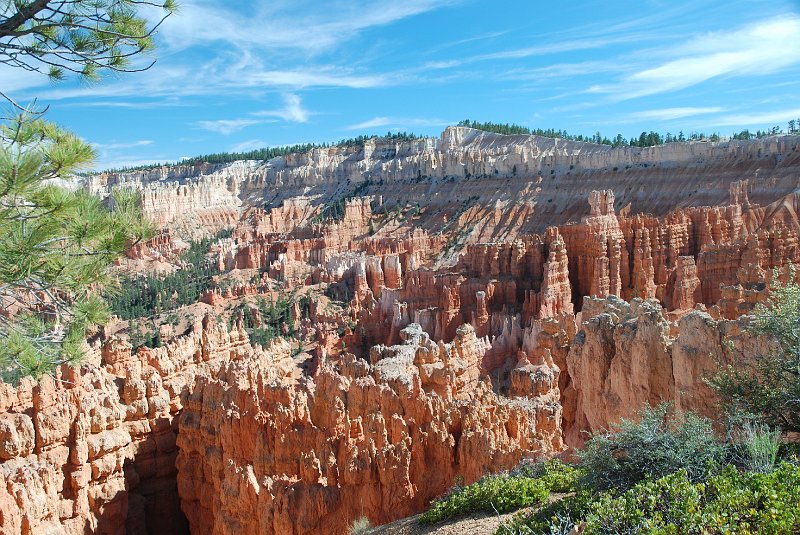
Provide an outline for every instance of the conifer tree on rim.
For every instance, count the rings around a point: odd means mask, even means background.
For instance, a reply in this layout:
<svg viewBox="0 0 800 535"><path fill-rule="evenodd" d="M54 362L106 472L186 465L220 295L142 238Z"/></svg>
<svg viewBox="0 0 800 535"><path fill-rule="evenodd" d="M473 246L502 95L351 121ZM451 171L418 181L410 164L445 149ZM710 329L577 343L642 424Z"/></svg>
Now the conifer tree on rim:
<svg viewBox="0 0 800 535"><path fill-rule="evenodd" d="M50 374L62 363L77 363L84 354L86 337L109 317L108 307L100 296L101 288L113 287L114 279L108 268L127 247L152 235L152 225L143 220L138 196L116 190L106 203L84 191L75 179L76 173L90 168L96 155L92 147L73 134L44 119L44 113L33 105L23 106L12 99L0 85L0 93L9 103L0 123L0 378L13 383L23 377ZM93 82L110 72L132 72L145 70L153 65L153 58L137 65L134 58L153 49L153 33L176 8L174 1L154 2L142 0L0 0L0 64L48 75L54 81L62 80L71 74ZM146 10L159 14L151 24L146 16Z"/></svg>

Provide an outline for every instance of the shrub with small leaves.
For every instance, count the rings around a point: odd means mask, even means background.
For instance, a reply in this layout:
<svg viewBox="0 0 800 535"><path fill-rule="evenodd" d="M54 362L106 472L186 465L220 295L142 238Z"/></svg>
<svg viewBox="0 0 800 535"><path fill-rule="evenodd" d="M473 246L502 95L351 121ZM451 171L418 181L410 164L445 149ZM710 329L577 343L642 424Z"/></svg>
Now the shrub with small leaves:
<svg viewBox="0 0 800 535"><path fill-rule="evenodd" d="M497 535L531 535L564 533L565 528L583 524L583 535L656 534L753 534L790 535L800 531L800 467L784 462L769 474L740 471L731 464L704 482L692 482L684 469L656 480L645 481L620 494L612 490L593 495L586 491L547 506L530 514L517 516L497 529Z"/></svg>
<svg viewBox="0 0 800 535"><path fill-rule="evenodd" d="M673 415L669 404L663 403L656 407L648 407L643 410L638 421L622 419L617 431L597 434L588 441L584 450L577 453L584 470L583 483L592 489L626 489L647 478L659 478L684 468L690 481L698 481L705 477L713 468L724 463L727 456L727 448L716 439L711 424L708 420L691 413L684 414L679 418Z"/></svg>
<svg viewBox="0 0 800 535"><path fill-rule="evenodd" d="M731 412L759 415L767 425L786 431L800 432L800 328L800 285L793 283L785 284L773 283L768 302L755 308L753 321L748 330L755 335L764 335L773 339L777 346L771 351L761 354L742 355L734 365L723 366L717 375L710 379L709 383L722 398L724 407ZM795 276L795 271L791 268L788 275L792 280ZM773 277L778 280L778 272Z"/></svg>
<svg viewBox="0 0 800 535"><path fill-rule="evenodd" d="M456 486L448 495L433 503L428 511L419 518L422 523L430 523L461 516L475 512L503 513L542 503L547 500L551 492L569 492L575 490L581 471L575 467L558 460L553 460L542 463L522 463L509 473L484 477L477 482L465 487Z"/></svg>
<svg viewBox="0 0 800 535"><path fill-rule="evenodd" d="M712 533L753 533L788 534L795 533L800 527L800 468L786 463L770 474L740 472L731 465L717 476L713 476L705 483L692 483L684 470L655 481L642 483L616 498L607 493L602 496L586 519L586 534L651 533L699 534Z"/></svg>
<svg viewBox="0 0 800 535"><path fill-rule="evenodd" d="M372 526L370 520L366 516L362 516L354 521L350 524L348 531L348 535L362 535L368 531Z"/></svg>
<svg viewBox="0 0 800 535"><path fill-rule="evenodd" d="M539 479L544 482L550 492L565 493L577 490L577 485L584 472L580 467L566 463L558 459L552 459L544 462L535 463L524 461L510 472L511 475Z"/></svg>
<svg viewBox="0 0 800 535"><path fill-rule="evenodd" d="M507 512L537 503L543 502L550 494L544 482L534 479L503 474L484 477L475 483L459 489L440 500L433 503L429 510L423 513L420 518L420 523L432 523L476 512L497 513Z"/></svg>
<svg viewBox="0 0 800 535"><path fill-rule="evenodd" d="M590 512L595 499L592 493L584 490L548 504L532 512L519 513L498 528L495 535L527 535L532 534L567 535L578 522Z"/></svg>

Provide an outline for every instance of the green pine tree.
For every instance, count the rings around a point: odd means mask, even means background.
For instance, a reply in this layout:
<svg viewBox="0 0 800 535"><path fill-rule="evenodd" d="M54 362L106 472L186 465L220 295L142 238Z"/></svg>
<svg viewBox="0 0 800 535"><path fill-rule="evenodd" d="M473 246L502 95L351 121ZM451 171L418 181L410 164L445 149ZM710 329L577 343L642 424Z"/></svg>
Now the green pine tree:
<svg viewBox="0 0 800 535"><path fill-rule="evenodd" d="M0 87L0 95L11 103L11 111L0 123L0 378L12 383L27 375L36 377L53 372L59 364L78 361L83 356L86 337L91 328L108 320L109 311L99 292L115 283L108 267L128 246L151 235L152 227L143 220L138 197L117 190L106 203L84 191L74 180L75 173L90 168L95 156L94 150L77 136L45 120L42 113L18 104ZM149 24L139 8L162 7L166 18L176 7L174 1L152 2L148 0L77 0L73 1L19 0L0 3L0 64L48 74L56 82L71 74L92 82L107 72L128 72L148 69L153 60L140 64L133 62L136 56L153 48L152 34L161 23Z"/></svg>
<svg viewBox="0 0 800 535"><path fill-rule="evenodd" d="M79 360L88 328L107 321L107 308L97 293L97 288L113 283L108 267L131 243L150 236L150 226L142 220L138 198L129 193L115 192L108 207L100 199L70 185L70 177L91 163L94 155L93 149L75 135L65 131L37 116L22 112L0 127L0 298L5 315L0 315L0 376L9 382L27 375L37 376L51 372L59 363Z"/></svg>
<svg viewBox="0 0 800 535"><path fill-rule="evenodd" d="M131 61L141 53L151 51L154 46L152 36L163 20L177 9L175 0L152 1L148 0L75 0L67 2L50 0L16 0L0 2L0 63L46 74L53 80L61 80L71 73L86 79L97 80L106 72L129 72L145 70L154 64L152 60L142 65L136 65ZM143 7L159 7L163 9L163 19L151 25L138 10Z"/></svg>

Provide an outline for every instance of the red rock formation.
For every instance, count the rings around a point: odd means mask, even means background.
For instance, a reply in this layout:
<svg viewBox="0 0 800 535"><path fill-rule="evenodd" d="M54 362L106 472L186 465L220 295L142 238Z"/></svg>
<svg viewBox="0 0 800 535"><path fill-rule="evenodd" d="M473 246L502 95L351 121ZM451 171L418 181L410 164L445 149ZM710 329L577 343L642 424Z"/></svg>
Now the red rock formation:
<svg viewBox="0 0 800 535"><path fill-rule="evenodd" d="M378 523L420 510L460 475L470 482L488 471L509 467L523 456L545 456L582 442L585 432L603 429L647 403L672 399L677 407L711 415L715 397L702 380L719 358L732 362L740 352L762 352L764 342L745 335L738 317L766 298L773 269L785 280L800 259L797 137L624 149L528 136L501 136L454 127L440 137L399 143L368 141L360 148L322 148L265 162L158 169L89 179L89 189L102 194L125 184L142 192L145 211L170 232L131 252L131 264L148 259L169 260L181 250L173 236L193 236L235 225L232 236L213 245L211 253L220 270L242 270L224 290L210 290L200 299L222 314L255 296L273 295L278 285L311 298L307 316L294 304L290 321L313 357L282 342L266 350L252 347L238 325L232 332L210 323L160 349L131 353L128 344L110 339L79 371L61 370L59 380L0 387L0 525L4 533L100 532L295 533L343 532L350 521L364 513ZM341 221L323 221L324 202L347 200ZM327 308L330 297L350 302ZM737 178L758 175L751 185Z"/></svg>
<svg viewBox="0 0 800 535"><path fill-rule="evenodd" d="M547 261L543 267L543 279L540 293L534 297L538 306L534 306L536 318L545 318L552 317L565 313L570 315L573 311L571 286L569 279L568 258L564 241L556 229L548 229L547 239L549 251Z"/></svg>
<svg viewBox="0 0 800 535"><path fill-rule="evenodd" d="M198 375L214 373L224 361L246 358L265 361L274 376L285 373L278 362L289 353L289 345L276 345L270 355L251 348L244 334L208 324L207 328L174 341L162 348L130 354L130 344L111 339L103 348L97 364L86 364L78 371L63 367L55 380L45 377L37 385L27 379L16 389L0 383L0 532L37 535L41 533L185 533L188 527L180 509L175 462L178 452L175 444L178 429L176 417L182 408L182 397Z"/></svg>
<svg viewBox="0 0 800 535"><path fill-rule="evenodd" d="M679 256L676 264L674 288L670 304L670 308L679 310L694 308L695 304L701 302L701 283L697 273L697 269L694 258L689 256Z"/></svg>
<svg viewBox="0 0 800 535"><path fill-rule="evenodd" d="M478 339L470 325L458 329L453 344L433 343L419 327L403 330L404 345L373 348L371 365L345 354L339 362L323 361L315 376L293 383L288 344L277 344L267 353L251 347L242 331L228 332L206 320L206 328L160 348L131 354L128 344L114 339L103 345L99 366L87 364L76 374L64 368L63 382L24 383L16 390L4 385L2 392L0 516L2 532L39 533L52 530L68 533L140 531L178 534L186 529L178 504L186 514L192 532L317 533L323 528L341 531L361 511L380 523L415 511L452 484L457 474L472 481L486 472L512 466L524 455L546 456L561 449L557 379L541 384L519 404L495 395L478 374L490 346ZM430 462L438 464L434 479L428 469Z"/></svg>
<svg viewBox="0 0 800 535"><path fill-rule="evenodd" d="M514 465L524 455L544 455L561 449L557 410L546 405L553 393L542 387L540 395L515 403L496 395L478 378L476 365L482 351L471 327L460 329L453 344L433 343L418 326L403 330L404 345L373 347L370 364L345 353L340 361L323 363L316 375L290 388L276 383L241 361L224 366L215 378L200 378L181 418L178 446L179 487L192 533L344 533L352 520L364 514L374 522L383 523L418 511L461 476L469 483L489 471Z"/></svg>
<svg viewBox="0 0 800 535"><path fill-rule="evenodd" d="M607 429L622 417L631 417L645 404L672 401L678 410L691 410L713 419L718 417L717 397L704 381L717 368L719 363L733 363L739 355L763 354L769 349L767 339L750 336L744 331L745 319L737 320L714 319L705 312L693 311L685 315L671 328L663 314L663 309L654 301L635 299L630 304L614 297L603 299L586 298L582 314L584 319L582 328L571 347L567 361L570 383L564 394L565 404L564 432L567 444L578 447L586 438L585 433ZM576 403L574 419L567 401L572 396ZM678 336L670 336L672 330Z"/></svg>

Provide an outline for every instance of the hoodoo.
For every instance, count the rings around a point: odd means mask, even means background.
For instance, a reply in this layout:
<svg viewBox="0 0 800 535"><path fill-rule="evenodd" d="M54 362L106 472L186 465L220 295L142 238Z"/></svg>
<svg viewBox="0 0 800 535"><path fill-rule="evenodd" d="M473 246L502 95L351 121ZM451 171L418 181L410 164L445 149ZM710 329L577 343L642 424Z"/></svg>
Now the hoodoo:
<svg viewBox="0 0 800 535"><path fill-rule="evenodd" d="M723 362L735 363L738 355L769 350L770 340L749 333L744 316L767 298L773 282L793 279L798 261L800 138L788 136L751 140L619 148L523 135L506 136L451 126L437 139L365 142L362 146L321 148L264 161L169 167L89 177L89 191L104 198L116 187L133 190L161 233L119 262L138 298L154 296L140 313L119 299L113 306L118 317L90 339L89 356L76 368L63 365L54 376L0 387L0 522L3 533L344 533L359 516L381 524L418 512L457 482L471 483L487 473L510 469L524 459L543 460L565 452L647 404L670 401L678 408L713 417L717 396L704 379ZM181 279L193 262L206 267L197 281ZM197 289L190 298L181 282Z"/></svg>

